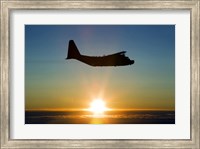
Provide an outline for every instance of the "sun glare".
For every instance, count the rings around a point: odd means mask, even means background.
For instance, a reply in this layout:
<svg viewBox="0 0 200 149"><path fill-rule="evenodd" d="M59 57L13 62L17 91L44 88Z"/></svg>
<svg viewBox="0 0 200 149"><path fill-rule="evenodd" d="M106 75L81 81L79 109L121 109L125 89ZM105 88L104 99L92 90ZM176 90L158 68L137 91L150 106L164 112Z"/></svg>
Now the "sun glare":
<svg viewBox="0 0 200 149"><path fill-rule="evenodd" d="M104 113L108 108L107 109L105 103L102 99L98 98L99 99L94 99L90 104L90 106L89 111L93 112L94 115L100 115Z"/></svg>

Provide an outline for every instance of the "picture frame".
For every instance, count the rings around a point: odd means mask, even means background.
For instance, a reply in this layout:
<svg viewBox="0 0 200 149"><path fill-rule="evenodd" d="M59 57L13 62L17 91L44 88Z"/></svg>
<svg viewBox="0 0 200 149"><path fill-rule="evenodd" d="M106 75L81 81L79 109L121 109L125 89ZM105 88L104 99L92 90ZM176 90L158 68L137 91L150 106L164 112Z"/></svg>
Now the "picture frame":
<svg viewBox="0 0 200 149"><path fill-rule="evenodd" d="M86 1L25 1L17 0L13 1L1 0L1 74L1 119L1 148L15 148L13 147L22 148L200 148L200 140L199 136L200 132L199 127L200 127L199 102L199 67L200 59L199 54L200 40L199 36L200 16L199 7L200 9L200 0L188 1L185 0L181 1L137 1ZM78 139L46 139L37 139L31 140L27 139L10 139L10 133L11 129L10 128L10 84L10 40L11 36L10 31L10 16L11 10L21 10L60 10L64 9L81 10L79 9L88 10L108 10L112 9L117 10L117 9L124 10L128 9L130 10L134 9L139 10L190 10L191 21L190 36L190 51L191 55L190 66L190 74L191 72L190 81L190 117L191 115L190 124L190 129L191 139L152 139L148 140L140 139L124 139L120 140L112 139L89 139L91 140L85 139L84 140Z"/></svg>

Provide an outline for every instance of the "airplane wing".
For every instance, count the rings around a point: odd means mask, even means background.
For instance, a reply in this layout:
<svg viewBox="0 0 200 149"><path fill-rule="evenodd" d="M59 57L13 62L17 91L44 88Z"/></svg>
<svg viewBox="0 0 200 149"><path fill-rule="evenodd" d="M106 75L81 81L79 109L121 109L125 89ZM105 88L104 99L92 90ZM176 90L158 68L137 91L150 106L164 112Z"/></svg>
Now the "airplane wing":
<svg viewBox="0 0 200 149"><path fill-rule="evenodd" d="M126 52L127 51L123 51L119 52L114 54L125 54Z"/></svg>
<svg viewBox="0 0 200 149"><path fill-rule="evenodd" d="M127 52L126 51L122 51L117 53L111 54L112 56L115 55L123 55ZM110 56L109 54L108 56Z"/></svg>

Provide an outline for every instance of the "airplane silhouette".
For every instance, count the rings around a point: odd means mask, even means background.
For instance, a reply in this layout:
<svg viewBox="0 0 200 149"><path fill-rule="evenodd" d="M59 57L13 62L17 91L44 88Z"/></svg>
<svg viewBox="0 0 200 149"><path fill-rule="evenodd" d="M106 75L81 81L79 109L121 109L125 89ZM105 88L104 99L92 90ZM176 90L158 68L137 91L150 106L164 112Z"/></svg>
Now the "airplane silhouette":
<svg viewBox="0 0 200 149"><path fill-rule="evenodd" d="M76 45L73 40L71 40L69 41L68 50L68 54L66 59L75 59L87 64L91 66L121 66L130 65L134 64L134 60L130 60L129 58L125 56L126 51L124 51L109 55L97 57L98 56L88 56L80 54L80 53Z"/></svg>

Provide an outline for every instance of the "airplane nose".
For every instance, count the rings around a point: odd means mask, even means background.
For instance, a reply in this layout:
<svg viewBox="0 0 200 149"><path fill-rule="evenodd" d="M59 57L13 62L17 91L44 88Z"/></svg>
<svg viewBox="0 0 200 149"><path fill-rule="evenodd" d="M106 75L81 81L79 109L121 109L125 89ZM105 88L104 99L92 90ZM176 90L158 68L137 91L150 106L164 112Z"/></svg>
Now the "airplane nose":
<svg viewBox="0 0 200 149"><path fill-rule="evenodd" d="M131 60L131 63L134 64L136 62L133 60Z"/></svg>

